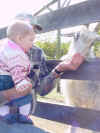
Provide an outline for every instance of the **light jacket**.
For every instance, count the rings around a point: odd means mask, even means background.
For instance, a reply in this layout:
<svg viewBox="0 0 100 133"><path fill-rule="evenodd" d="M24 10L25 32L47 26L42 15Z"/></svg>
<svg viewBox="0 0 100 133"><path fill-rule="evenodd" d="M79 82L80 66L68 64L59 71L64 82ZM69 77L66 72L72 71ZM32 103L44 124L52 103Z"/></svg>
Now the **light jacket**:
<svg viewBox="0 0 100 133"><path fill-rule="evenodd" d="M0 48L0 75L11 75L12 78L14 82L15 86L16 89L20 84L26 83L25 84L28 82L31 82L27 75L29 74L30 70L31 64L29 60L27 55L24 53L23 49L20 48L19 45L18 45L12 41L8 39L7 38ZM20 95L17 93L13 94L16 95ZM11 96L14 97L18 97L16 96ZM21 95L20 96L21 98Z"/></svg>

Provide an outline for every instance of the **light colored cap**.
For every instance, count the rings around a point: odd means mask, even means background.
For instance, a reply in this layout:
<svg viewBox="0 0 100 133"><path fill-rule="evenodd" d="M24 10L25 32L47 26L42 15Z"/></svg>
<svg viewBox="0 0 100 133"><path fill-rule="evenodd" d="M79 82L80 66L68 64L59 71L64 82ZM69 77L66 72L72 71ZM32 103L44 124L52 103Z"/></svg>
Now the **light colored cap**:
<svg viewBox="0 0 100 133"><path fill-rule="evenodd" d="M16 14L15 19L23 20L28 21L29 21L30 24L35 26L36 30L41 31L42 30L42 26L37 22L37 20L36 16L32 16L32 14L26 13L21 13L17 15Z"/></svg>

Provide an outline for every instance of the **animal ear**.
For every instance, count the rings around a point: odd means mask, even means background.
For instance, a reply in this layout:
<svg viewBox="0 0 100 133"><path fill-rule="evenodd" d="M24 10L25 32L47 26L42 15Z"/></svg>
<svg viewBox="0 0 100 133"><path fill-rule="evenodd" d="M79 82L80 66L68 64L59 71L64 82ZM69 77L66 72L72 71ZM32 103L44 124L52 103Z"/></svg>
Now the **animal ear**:
<svg viewBox="0 0 100 133"><path fill-rule="evenodd" d="M78 40L80 36L80 32L76 32L74 35L74 39L77 40Z"/></svg>

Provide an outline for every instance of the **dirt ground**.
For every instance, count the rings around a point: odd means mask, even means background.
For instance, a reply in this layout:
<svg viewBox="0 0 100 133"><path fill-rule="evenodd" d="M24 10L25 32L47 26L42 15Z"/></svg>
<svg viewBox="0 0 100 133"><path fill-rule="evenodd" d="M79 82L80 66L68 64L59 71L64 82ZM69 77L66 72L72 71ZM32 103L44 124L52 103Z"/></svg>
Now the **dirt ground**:
<svg viewBox="0 0 100 133"><path fill-rule="evenodd" d="M32 115L31 117L35 125L40 128L45 130L46 131L47 131L51 133L66 133L66 130L69 126L68 125L57 122L52 121L45 119L37 117Z"/></svg>
<svg viewBox="0 0 100 133"><path fill-rule="evenodd" d="M40 128L50 132L51 133L65 133L66 128L67 130L68 125L59 123L57 122L52 121L40 118L33 116L31 116L32 120L33 120L35 125Z"/></svg>

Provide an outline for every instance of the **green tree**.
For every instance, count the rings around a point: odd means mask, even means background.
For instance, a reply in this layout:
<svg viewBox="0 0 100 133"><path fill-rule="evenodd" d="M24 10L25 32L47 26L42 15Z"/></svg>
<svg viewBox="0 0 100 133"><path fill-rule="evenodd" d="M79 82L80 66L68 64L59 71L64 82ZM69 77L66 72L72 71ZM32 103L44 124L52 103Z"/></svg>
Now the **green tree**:
<svg viewBox="0 0 100 133"><path fill-rule="evenodd" d="M44 52L46 55L48 59L56 59L56 49L57 41L52 42L48 41L43 42L37 41L36 44L38 46L44 50ZM68 52L68 50L70 43L62 43L61 46L61 56L59 58Z"/></svg>

